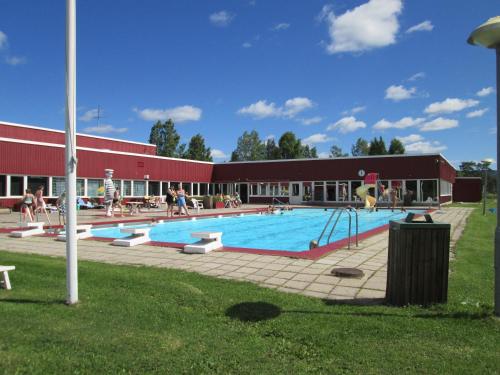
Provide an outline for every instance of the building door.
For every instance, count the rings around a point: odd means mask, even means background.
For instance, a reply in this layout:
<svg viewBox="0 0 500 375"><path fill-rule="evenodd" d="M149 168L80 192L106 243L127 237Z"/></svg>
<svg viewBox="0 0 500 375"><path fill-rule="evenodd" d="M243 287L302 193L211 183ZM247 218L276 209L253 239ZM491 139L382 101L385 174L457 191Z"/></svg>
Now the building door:
<svg viewBox="0 0 500 375"><path fill-rule="evenodd" d="M291 182L290 185L289 190L290 204L301 204L302 202L302 184L298 182Z"/></svg>
<svg viewBox="0 0 500 375"><path fill-rule="evenodd" d="M248 184L239 184L239 192L242 203L247 204L248 204Z"/></svg>

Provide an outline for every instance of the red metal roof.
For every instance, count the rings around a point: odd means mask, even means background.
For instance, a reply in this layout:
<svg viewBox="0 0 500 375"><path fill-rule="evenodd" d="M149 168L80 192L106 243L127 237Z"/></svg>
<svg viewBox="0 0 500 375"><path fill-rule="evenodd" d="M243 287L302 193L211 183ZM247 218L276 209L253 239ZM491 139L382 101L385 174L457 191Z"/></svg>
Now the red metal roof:
<svg viewBox="0 0 500 375"><path fill-rule="evenodd" d="M60 144L65 145L65 132L56 130L24 125L0 122L0 137L11 138L23 140ZM152 155L156 155L156 146L150 144L120 140L109 138L83 134L77 134L77 146L99 149L105 149L126 152Z"/></svg>

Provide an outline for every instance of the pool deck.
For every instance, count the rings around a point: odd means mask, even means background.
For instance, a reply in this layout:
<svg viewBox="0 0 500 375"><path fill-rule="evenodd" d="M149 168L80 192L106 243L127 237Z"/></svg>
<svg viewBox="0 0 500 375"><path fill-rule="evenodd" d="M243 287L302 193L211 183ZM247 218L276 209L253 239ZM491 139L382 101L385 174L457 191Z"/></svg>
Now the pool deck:
<svg viewBox="0 0 500 375"><path fill-rule="evenodd" d="M203 255L185 254L178 249L145 245L128 248L116 247L102 241L82 240L78 241L78 259L123 265L137 265L186 270L220 278L252 282L264 287L272 288L285 292L296 293L329 300L360 303L379 303L384 300L386 284L388 230L359 242L359 247L343 248L316 260L300 259L277 256L218 251ZM65 257L65 244L48 237L39 236L22 239L11 238L5 233L0 233L0 249L13 252ZM449 207L431 214L435 220L451 224L451 246L453 251L456 242L461 235L472 208ZM331 275L331 269L338 267L352 267L360 269L364 272L364 277L360 279L339 278ZM108 221L98 212L84 212L80 211L78 223ZM11 227L19 220L19 213L0 215L0 228ZM151 210L144 213L138 218L164 217L164 213ZM238 213L246 211L239 209L208 210L215 214L233 212ZM246 206L253 210L264 206Z"/></svg>

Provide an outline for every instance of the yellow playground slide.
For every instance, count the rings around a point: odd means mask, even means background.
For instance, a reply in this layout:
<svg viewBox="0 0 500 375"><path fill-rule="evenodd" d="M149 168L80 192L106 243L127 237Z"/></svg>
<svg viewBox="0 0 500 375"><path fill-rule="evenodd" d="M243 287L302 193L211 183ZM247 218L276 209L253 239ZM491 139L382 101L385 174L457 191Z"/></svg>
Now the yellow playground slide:
<svg viewBox="0 0 500 375"><path fill-rule="evenodd" d="M361 186L360 186L356 189L356 193L361 199L365 201L365 208L372 208L374 207L376 203L376 198L368 194L368 190L371 188L375 188L377 186L374 184L366 184Z"/></svg>

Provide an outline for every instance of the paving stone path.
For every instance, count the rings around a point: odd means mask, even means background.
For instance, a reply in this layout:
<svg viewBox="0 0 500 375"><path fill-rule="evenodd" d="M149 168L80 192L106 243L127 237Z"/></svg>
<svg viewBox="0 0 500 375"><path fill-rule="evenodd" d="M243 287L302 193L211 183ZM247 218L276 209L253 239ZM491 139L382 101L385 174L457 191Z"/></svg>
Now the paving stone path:
<svg viewBox="0 0 500 375"><path fill-rule="evenodd" d="M185 254L178 249L143 245L131 248L122 248L113 246L108 243L90 240L81 240L78 244L78 259L87 260L115 264L142 265L185 270L221 278L253 282L264 287L274 288L284 292L297 293L320 298L335 300L354 300L360 303L380 302L384 298L386 286L388 231L359 242L359 248L341 249L316 260L296 259L284 257L217 251L205 255ZM23 239L10 238L5 234L0 234L0 249L12 252L29 253L65 257L65 244L46 237L34 237ZM462 234L467 218L474 209L449 207L432 214L436 221L450 223L452 228L451 237L452 254L456 242ZM364 277L360 279L341 278L330 275L333 267L352 267L360 269L364 272Z"/></svg>

